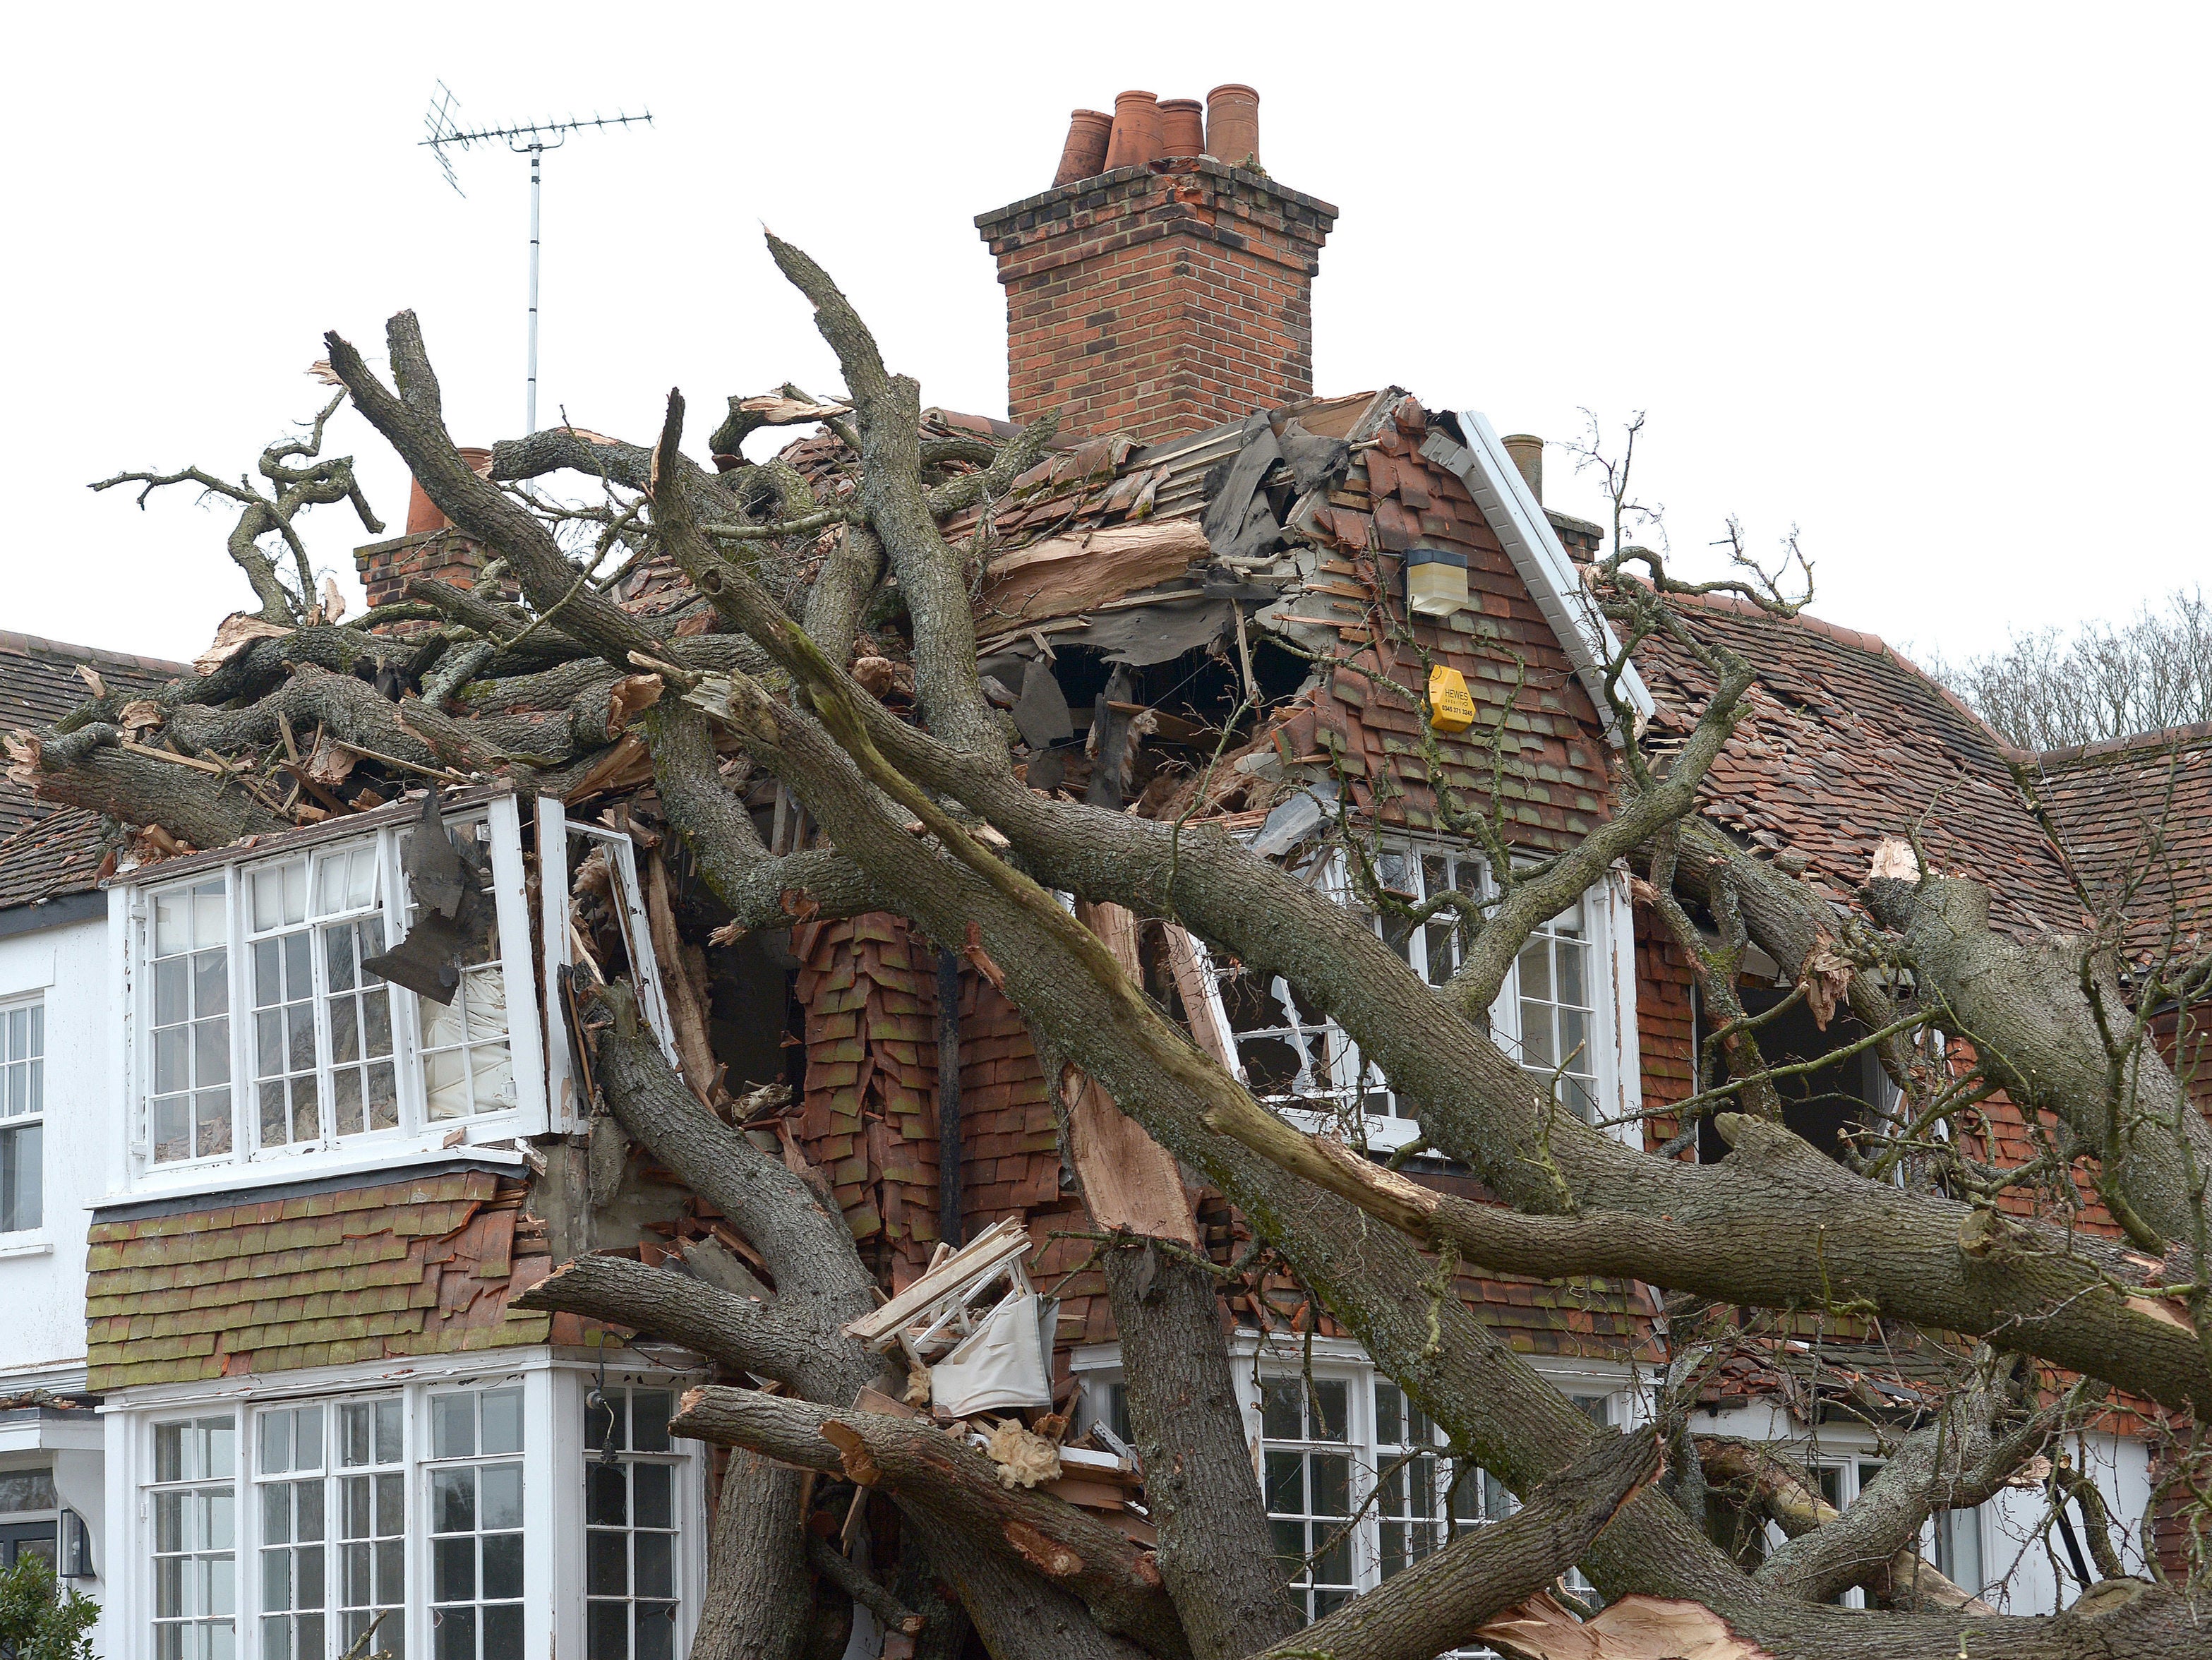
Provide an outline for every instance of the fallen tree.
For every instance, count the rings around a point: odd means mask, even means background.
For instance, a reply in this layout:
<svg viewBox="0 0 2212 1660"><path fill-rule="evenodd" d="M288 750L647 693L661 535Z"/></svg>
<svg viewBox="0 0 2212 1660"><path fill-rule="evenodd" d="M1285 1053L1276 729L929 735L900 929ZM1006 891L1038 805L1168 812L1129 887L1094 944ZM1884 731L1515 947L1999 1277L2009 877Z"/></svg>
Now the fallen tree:
<svg viewBox="0 0 2212 1660"><path fill-rule="evenodd" d="M1666 755L1626 749L1618 809L1577 847L1526 866L1497 838L1498 900L1446 915L1463 939L1459 977L1439 988L1414 975L1370 920L1220 829L1033 788L978 660L976 552L942 528L1038 462L1049 427L997 441L924 439L921 403L824 271L769 239L844 369L845 397L733 399L704 466L687 457L681 395L649 445L562 429L499 446L485 477L455 448L416 319L391 321L388 386L344 338L326 338L331 374L495 574L473 590L417 581L404 605L347 623L259 547L313 502L358 497L343 462L298 477L276 450L231 545L260 603L256 630L143 707L96 696L52 732L10 735L13 764L45 797L110 814L146 854L268 834L416 786L501 776L553 795L649 774L665 823L738 930L889 910L1001 986L1038 1040L1234 1206L1255 1240L1438 1427L1443 1456L1489 1471L1528 1501L1515 1518L1469 1533L1305 1631L1259 1584L1273 1546L1223 1385L1231 1366L1213 1287L1230 1268L1121 1235L1109 1272L1158 1552L1054 1495L1018 1485L958 1433L856 1404L903 1395L902 1371L847 1334L881 1288L806 1173L715 1113L696 1064L678 1077L622 982L586 993L592 1082L614 1121L725 1217L757 1257L758 1297L635 1260L582 1255L522 1300L681 1343L741 1380L687 1395L676 1432L732 1446L698 1657L806 1655L856 1599L947 1660L965 1637L937 1588L950 1587L990 1655L1415 1659L1475 1639L1525 1655L2181 1657L2203 1651L2203 1591L2112 1577L2056 1620L2008 1617L1943 1589L1916 1550L1927 1517L1967 1490L1993 1491L2083 1420L2087 1393L2052 1414L2027 1409L2038 1382L2088 1375L2184 1415L2211 1405L2203 1126L2092 947L1994 942L1963 879L1895 883L1852 916L1697 818L1699 781L1732 733L1753 666L1685 629L1672 602L1695 594L1650 556L1617 555L1592 578L1630 653L1662 632L1711 671L1689 739ZM1747 1017L1711 1105L1733 1152L1711 1164L1652 1156L1584 1122L1492 1038L1486 1013L1531 933L1626 858L1676 908L1717 919L1721 946L1684 939L1718 988L1750 940L1801 982L1828 974L1882 1044L1917 1137L1963 1092L1958 1072L1915 1068L1906 1044L1937 1029L1972 1039L1981 1080L2058 1118L2130 1240L2002 1212L1983 1188L1832 1159L1785 1128ZM1640 1281L1681 1310L1671 1360L1745 1311L1896 1322L1988 1347L1940 1414L1904 1434L1889 1474L1839 1517L1770 1462L1690 1436L1698 1366L1665 1366L1646 1432L1601 1431L1451 1293L1454 1268ZM1060 897L1175 924L1338 1023L1417 1112L1426 1142L1480 1178L1496 1203L1413 1180L1255 1099L1223 1046L1146 990L1141 966ZM736 455L750 422L821 422L842 443L843 486ZM1778 1522L1790 1541L1753 1572L1706 1536L1711 1494ZM900 1560L864 1571L822 1537L882 1505L899 1518ZM683 581L681 600L653 613L627 608L599 568L617 553ZM764 840L744 794L766 780L806 816L811 842ZM1578 1564L1610 1605L1589 1621L1547 1588ZM565 470L601 487L600 504L560 505L534 484ZM1345 835L1356 886L1389 901L1357 834ZM899 642L898 664L857 650L867 617ZM1777 617L1795 613L1769 583L1732 585ZM1828 1606L1848 1586L1869 1590L1880 1612ZM830 1481L850 1489L842 1523L822 1507ZM1680 1467L1650 1483L1662 1440Z"/></svg>

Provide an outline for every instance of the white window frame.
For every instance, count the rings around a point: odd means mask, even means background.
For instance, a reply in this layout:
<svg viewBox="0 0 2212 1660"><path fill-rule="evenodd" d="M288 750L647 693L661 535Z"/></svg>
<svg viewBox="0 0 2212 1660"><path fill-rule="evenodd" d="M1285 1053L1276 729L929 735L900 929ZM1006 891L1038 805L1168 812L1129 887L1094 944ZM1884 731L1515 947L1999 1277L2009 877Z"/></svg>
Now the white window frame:
<svg viewBox="0 0 2212 1660"><path fill-rule="evenodd" d="M610 1377L602 1391L596 1385L582 1397L583 1491L580 1494L586 1550L584 1584L585 1654L596 1652L591 1626L599 1610L620 1605L627 1610L623 1651L633 1660L638 1652L637 1633L643 1620L659 1617L659 1608L673 1603L668 1654L674 1660L686 1652L685 1606L691 1586L684 1547L687 1530L681 1501L686 1449L675 1438L662 1435L660 1447L637 1447L638 1417L634 1397L647 1391L666 1395L672 1410L682 1389L669 1380L639 1383ZM665 1468L669 1473L670 1526L663 1529L641 1523L637 1509L638 1470L646 1468ZM671 1534L671 1590L664 1596L641 1590L637 1577L641 1538ZM625 1516L619 1524L597 1522L591 1492L609 1462L605 1452L611 1424L615 1451L611 1466L624 1472L622 1486ZM622 1537L625 1589L619 1594L600 1592L594 1584L599 1557L594 1538ZM605 1404L619 1398L623 1419L615 1419Z"/></svg>
<svg viewBox="0 0 2212 1660"><path fill-rule="evenodd" d="M1352 1585L1362 1595L1382 1583L1380 1530L1384 1519L1376 1505L1363 1505L1396 1457L1381 1451L1373 1385L1393 1383L1354 1340L1315 1337L1310 1347L1313 1378L1346 1383L1348 1433L1346 1443L1352 1455L1351 1507L1361 1511L1352 1537ZM1256 1475L1266 1487L1263 1384L1269 1380L1303 1377L1309 1359L1308 1345L1295 1337L1261 1335L1244 1329L1230 1338L1232 1377ZM1576 1401L1603 1402L1604 1421L1618 1426L1640 1423L1649 1417L1648 1393L1632 1367L1580 1359L1555 1363L1540 1358L1533 1363L1546 1378ZM1118 1345L1104 1344L1078 1347L1071 1356L1072 1369L1083 1383L1085 1412L1092 1422L1108 1418L1113 1387L1127 1380ZM1465 1525L1481 1526L1503 1517L1488 1514ZM1488 1650L1470 1648L1457 1652L1469 1656L1488 1655ZM1478 1469L1465 1478L1471 1482L1490 1480ZM1505 1515L1519 1505L1510 1497Z"/></svg>
<svg viewBox="0 0 2212 1660"><path fill-rule="evenodd" d="M654 950L634 841L625 830L568 818L564 804L555 797L539 796L535 805L541 888L540 926L544 945L541 986L547 1013L546 1086L555 1133L582 1129L588 1121L589 1104L581 1100L571 1057L572 1038L559 985L559 970L573 966L571 837L606 853L618 902L613 909L631 965L639 1006L671 1067L681 1076L682 1067Z"/></svg>
<svg viewBox="0 0 2212 1660"><path fill-rule="evenodd" d="M427 1116L422 1040L422 1000L398 984L388 984L400 1121L395 1128L338 1135L325 1098L323 1134L312 1140L261 1147L255 1090L250 880L254 872L306 857L312 885L314 862L372 844L377 851L378 901L387 951L404 938L409 894L400 858L403 838L419 823L419 812L403 809L352 837L326 835L279 839L226 860L173 873L156 865L139 881L118 884L111 906L111 926L118 936L122 984L122 1060L126 1136L120 1190L137 1194L248 1187L313 1175L387 1168L437 1156L454 1146L504 1142L507 1146L485 1150L520 1161L513 1140L548 1130L544 1050L517 800L510 793L448 807L443 821L455 830L482 824L490 858L496 951L505 995L514 1105L501 1110L434 1121ZM197 1158L155 1161L152 1106L154 923L158 895L220 879L224 884L232 1128L229 1151ZM327 988L314 1000L319 1071L326 1094L330 1070Z"/></svg>
<svg viewBox="0 0 2212 1660"><path fill-rule="evenodd" d="M524 1639L526 1656L584 1653L586 1626L584 1505L586 1394L600 1380L598 1370L534 1349L491 1360L481 1354L430 1357L374 1370L356 1366L135 1390L106 1404L109 1516L124 1519L111 1537L103 1655L106 1660L154 1660L151 1480L155 1426L179 1420L232 1416L238 1452L233 1466L235 1657L258 1657L262 1534L258 1415L259 1409L319 1404L331 1414L343 1403L398 1395L402 1398L408 1518L405 1634L407 1660L434 1660L429 1471L453 1462L433 1458L430 1396L458 1390L520 1386L524 1393ZM702 1444L672 1438L671 1453L654 1458L673 1465L678 1602L675 1654L687 1654L697 1627L706 1566L705 1449ZM621 1352L607 1357L606 1384L665 1390L678 1396L700 1377ZM325 1641L334 1645L339 1625L332 1614ZM334 1565L325 1569L330 1592L337 1585Z"/></svg>
<svg viewBox="0 0 2212 1660"><path fill-rule="evenodd" d="M0 1142L12 1143L21 1131L36 1130L39 1146L36 1176L39 1208L37 1219L12 1228L0 1228L0 1243L20 1248L46 1237L46 1130L49 1118L46 1100L46 998L43 990L0 1000ZM11 1018L20 1012L25 1015L26 1055L12 1059ZM9 1110L20 1089L27 1104L18 1111Z"/></svg>
<svg viewBox="0 0 2212 1660"><path fill-rule="evenodd" d="M1632 902L1626 864L1619 864L1578 901L1589 954L1587 990L1591 1025L1587 1042L1591 1064L1594 1128L1639 1151L1646 1146L1636 1006L1637 984ZM1334 1096L1344 1113L1364 1103L1358 1126L1370 1150L1393 1152L1417 1139L1418 1120L1401 1114L1397 1099L1376 1067L1364 1063L1357 1044L1332 1018L1319 1026L1335 1060L1331 1078L1316 1080L1316 1093ZM1382 851L1404 854L1419 870L1421 859L1451 859L1479 878L1479 898L1492 897L1495 889L1480 854L1466 845L1395 837ZM1521 1045L1520 964L1516 958L1490 1012L1493 1039L1510 1057L1517 1056ZM1325 852L1311 879L1317 891L1345 905L1361 908L1342 849ZM1209 962L1209 1012L1239 1056L1238 1075L1245 1075L1218 988L1222 970ZM1285 1105L1283 1116L1304 1129L1317 1131L1342 1126L1339 1116ZM1425 930L1416 930L1407 945L1423 959L1415 969L1431 984L1441 984L1449 972L1432 976L1427 970ZM1382 934L1382 918L1370 918L1377 936Z"/></svg>

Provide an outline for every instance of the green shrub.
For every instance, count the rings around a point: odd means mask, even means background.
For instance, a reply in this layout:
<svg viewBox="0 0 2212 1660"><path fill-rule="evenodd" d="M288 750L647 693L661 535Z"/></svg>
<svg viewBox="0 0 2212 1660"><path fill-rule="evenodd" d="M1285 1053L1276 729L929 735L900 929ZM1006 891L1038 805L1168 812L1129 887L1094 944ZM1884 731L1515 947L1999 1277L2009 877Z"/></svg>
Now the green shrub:
<svg viewBox="0 0 2212 1660"><path fill-rule="evenodd" d="M51 1565L41 1556L27 1553L10 1568L0 1573L0 1656L13 1660L94 1660L89 1630L100 1616L97 1604L75 1590L61 1586Z"/></svg>

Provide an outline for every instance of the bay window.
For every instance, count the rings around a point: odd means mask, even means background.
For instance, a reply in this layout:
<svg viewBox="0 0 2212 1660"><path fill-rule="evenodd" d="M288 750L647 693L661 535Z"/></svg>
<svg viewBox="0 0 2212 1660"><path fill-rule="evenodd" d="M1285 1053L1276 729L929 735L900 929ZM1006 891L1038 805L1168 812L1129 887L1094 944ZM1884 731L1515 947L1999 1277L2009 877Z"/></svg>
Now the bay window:
<svg viewBox="0 0 2212 1660"><path fill-rule="evenodd" d="M157 866L129 908L136 957L146 965L131 1012L143 1036L132 1047L139 1124L133 1139L139 1171L332 1153L363 1145L444 1138L450 1126L496 1121L544 1106L517 812L513 798L500 797L446 817L448 831L475 842L494 927L464 952L452 1000L442 1005L380 976L374 961L405 937L416 917L402 863L415 819L411 806L363 817L382 822L349 836L333 836L222 864L197 858L190 873L164 881Z"/></svg>
<svg viewBox="0 0 2212 1660"><path fill-rule="evenodd" d="M698 1448L667 1434L680 1384L657 1372L602 1376L535 1358L509 1373L468 1375L455 1359L440 1375L400 1383L364 1372L350 1385L333 1378L320 1393L239 1401L212 1387L190 1401L125 1409L126 1482L137 1489L137 1567L114 1575L112 1660L340 1660L356 1646L404 1660L536 1660L551 1651L599 1660L677 1660L690 1640L704 1574L703 1486Z"/></svg>

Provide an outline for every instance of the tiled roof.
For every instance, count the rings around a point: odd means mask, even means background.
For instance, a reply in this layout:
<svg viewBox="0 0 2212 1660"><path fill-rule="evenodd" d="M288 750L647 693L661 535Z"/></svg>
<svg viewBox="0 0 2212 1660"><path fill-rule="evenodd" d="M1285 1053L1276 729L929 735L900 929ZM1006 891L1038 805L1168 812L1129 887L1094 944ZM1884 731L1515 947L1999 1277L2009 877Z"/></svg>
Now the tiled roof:
<svg viewBox="0 0 2212 1660"><path fill-rule="evenodd" d="M2171 947L2188 958L2212 945L2212 725L2201 724L2044 753L2022 769L2028 787L2045 805L2070 866L2100 913L2117 906L2127 918L2126 947L2137 958L2157 956Z"/></svg>
<svg viewBox="0 0 2212 1660"><path fill-rule="evenodd" d="M1810 617L1776 619L1736 600L1712 598L1681 605L1680 616L1699 638L1737 651L1758 671L1740 723L1701 790L1702 812L1749 845L1772 852L1787 868L1802 859L1806 878L1843 903L1865 881L1877 843L1917 831L1937 869L1976 876L1991 889L1993 923L2016 931L2079 927L2082 911L2063 866L2014 780L2013 751L1951 695L1878 639ZM1655 635L1638 649L1638 662L1660 706L1650 736L1662 743L1688 733L1712 687L1706 670L1674 642Z"/></svg>
<svg viewBox="0 0 2212 1660"><path fill-rule="evenodd" d="M0 731L48 728L93 695L76 668L88 666L113 691L145 696L191 669L182 665L94 648L69 645L0 630ZM0 771L0 907L21 904L89 889L95 884L100 860L98 815L39 800L23 786Z"/></svg>
<svg viewBox="0 0 2212 1660"><path fill-rule="evenodd" d="M546 1316L507 1309L509 1298L544 1277L551 1264L541 1231L518 1229L524 1184L484 1170L459 1170L391 1182L161 1214L94 1219L90 1231L87 1294L88 1389L99 1389L543 1342L549 1337Z"/></svg>

